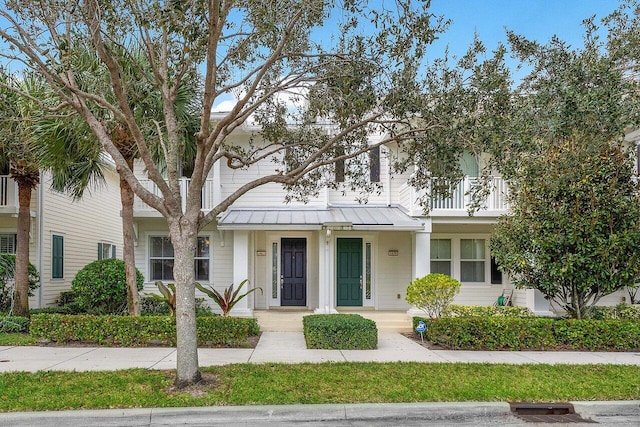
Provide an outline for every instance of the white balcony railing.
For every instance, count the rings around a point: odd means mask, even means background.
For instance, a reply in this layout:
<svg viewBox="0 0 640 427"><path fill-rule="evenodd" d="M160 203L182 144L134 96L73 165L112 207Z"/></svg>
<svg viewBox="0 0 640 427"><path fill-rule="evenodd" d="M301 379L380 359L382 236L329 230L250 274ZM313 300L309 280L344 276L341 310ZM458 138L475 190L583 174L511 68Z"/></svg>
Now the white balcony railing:
<svg viewBox="0 0 640 427"><path fill-rule="evenodd" d="M467 212L471 203L471 199L470 192L474 186L479 185L477 178L467 177L459 182L453 192L450 196L435 196L431 198L431 215L435 216L445 214L448 212ZM480 211L488 211L501 212L507 210L506 196L508 193L508 188L505 181L500 177L493 177L491 180L489 193L487 197L480 207ZM418 215L422 212L422 208L417 201L425 194L422 190L416 190L408 185L405 185L400 188L399 202L408 209L411 214Z"/></svg>
<svg viewBox="0 0 640 427"><path fill-rule="evenodd" d="M17 184L7 175L0 175L0 207L17 207L18 205Z"/></svg>
<svg viewBox="0 0 640 427"><path fill-rule="evenodd" d="M211 210L214 206L213 187L213 179L207 179L202 191L202 204L201 209L205 211ZM186 178L182 178L179 183L183 206L181 207L185 210L186 198L190 183L190 179ZM156 195L161 196L161 193L157 186L153 181L146 179L139 182L149 191ZM136 196L134 204L134 210L139 211L153 211L154 209L149 206Z"/></svg>
<svg viewBox="0 0 640 427"><path fill-rule="evenodd" d="M471 197L470 193L475 186L480 185L477 178L467 177L460 181L450 196L434 196L431 200L431 210L467 210L471 203ZM506 202L507 187L505 181L500 177L492 177L490 185L490 191L488 196L481 206L481 210L499 211L507 209Z"/></svg>

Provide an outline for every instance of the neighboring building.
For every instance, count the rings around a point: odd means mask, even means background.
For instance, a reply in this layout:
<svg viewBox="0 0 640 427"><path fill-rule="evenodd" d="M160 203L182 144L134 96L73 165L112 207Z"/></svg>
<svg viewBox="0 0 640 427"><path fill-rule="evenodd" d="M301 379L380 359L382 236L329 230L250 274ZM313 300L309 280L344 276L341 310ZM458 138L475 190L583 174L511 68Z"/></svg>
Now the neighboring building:
<svg viewBox="0 0 640 427"><path fill-rule="evenodd" d="M88 190L82 200L74 201L66 195L50 190L51 176L47 173L41 173L40 183L33 193L31 204L30 253L30 260L37 268L40 274L40 287L30 302L30 308L36 308L54 305L61 292L69 290L73 279L78 270L87 264L100 258L113 257L122 258L122 228L120 214L121 207L118 176L113 168L108 167L104 170L105 184L99 188ZM1 170L0 175L0 252L15 253L16 232L18 208L17 193L17 184L8 176L8 170Z"/></svg>
<svg viewBox="0 0 640 427"><path fill-rule="evenodd" d="M417 190L407 184L411 170L404 175L391 175L387 153L390 147L381 147L369 179L380 182L382 190L379 194L370 194L367 204L357 204L357 195L347 191L325 189L305 204L297 202L284 203L286 192L279 184L267 184L250 191L239 199L213 223L201 231L196 256L196 281L222 289L248 278L252 286L263 289L242 301L234 308L233 315L251 315L254 309L265 310L290 307L330 314L342 308L406 311L412 309L405 301L406 288L412 279L434 272L446 273L462 282L462 289L455 302L461 304L492 305L504 291L511 293L512 286L496 267L489 250L489 237L497 218L505 212L505 184L500 177L493 178L493 187L484 207L473 216L468 216L466 192L478 176L478 159L470 155L464 156L462 166L467 175L450 198L433 200L431 213L426 217L416 202ZM137 235L136 250L137 267L145 277L145 292L155 292L154 281L172 281L173 252L164 218L137 198L135 209ZM231 170L222 161L215 164L203 193L203 211L209 210L239 187L263 174L273 173L278 166L269 159L246 170ZM537 290L513 290L513 303L541 314L549 313L549 304ZM233 134L233 144L248 143L248 130ZM146 179L140 166L136 171L150 190L155 190L154 184ZM609 302L620 303L620 295L616 294ZM187 189L189 180L184 177L182 187ZM336 177L339 182L343 175L339 171Z"/></svg>

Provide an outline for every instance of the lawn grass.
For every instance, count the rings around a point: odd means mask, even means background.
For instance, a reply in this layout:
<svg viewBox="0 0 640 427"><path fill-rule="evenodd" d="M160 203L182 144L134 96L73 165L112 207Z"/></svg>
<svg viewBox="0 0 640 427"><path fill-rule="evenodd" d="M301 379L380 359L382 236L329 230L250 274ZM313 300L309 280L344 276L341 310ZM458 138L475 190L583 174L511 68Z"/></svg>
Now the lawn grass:
<svg viewBox="0 0 640 427"><path fill-rule="evenodd" d="M8 373L0 374L0 411L32 411L78 409L199 406L214 405L302 404L378 402L467 401L558 401L581 400L625 400L640 399L640 368L636 366L604 365L516 365L470 364L376 363L326 363L322 364L239 364L206 368L201 371L216 375L216 384L197 398L185 392L172 393L167 390L174 380L174 371L153 371L138 369L109 372L68 372Z"/></svg>
<svg viewBox="0 0 640 427"><path fill-rule="evenodd" d="M18 333L0 333L0 346L20 346L35 345L37 342L37 340L28 334Z"/></svg>

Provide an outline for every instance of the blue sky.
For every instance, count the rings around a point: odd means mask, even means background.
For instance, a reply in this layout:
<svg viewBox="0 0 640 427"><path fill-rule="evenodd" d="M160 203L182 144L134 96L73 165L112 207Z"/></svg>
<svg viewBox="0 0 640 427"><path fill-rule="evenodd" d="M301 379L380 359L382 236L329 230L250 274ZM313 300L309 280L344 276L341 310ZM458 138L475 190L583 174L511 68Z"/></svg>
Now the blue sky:
<svg viewBox="0 0 640 427"><path fill-rule="evenodd" d="M476 32L489 50L495 48L499 42L506 42L505 27L519 34L543 43L549 41L553 35L557 35L562 39L577 47L582 45L582 20L593 15L601 18L616 10L620 3L618 0L432 0L431 11L453 21L450 27L433 48L437 51L441 51L443 45L448 44L451 52L457 55L463 54L473 39L474 32Z"/></svg>

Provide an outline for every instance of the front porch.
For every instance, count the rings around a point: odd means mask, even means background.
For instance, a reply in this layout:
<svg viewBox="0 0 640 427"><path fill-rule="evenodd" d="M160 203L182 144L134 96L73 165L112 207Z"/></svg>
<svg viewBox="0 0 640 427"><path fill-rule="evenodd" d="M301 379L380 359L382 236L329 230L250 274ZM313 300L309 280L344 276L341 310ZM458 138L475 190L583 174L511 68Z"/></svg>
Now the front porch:
<svg viewBox="0 0 640 427"><path fill-rule="evenodd" d="M303 331L302 320L303 316L314 314L313 311L307 310L279 309L272 309L268 310L254 310L253 315L257 318L261 331L266 332L299 332ZM338 313L354 313L375 321L379 332L410 332L412 329L412 318L404 311L381 311L361 309L350 309L338 308Z"/></svg>

